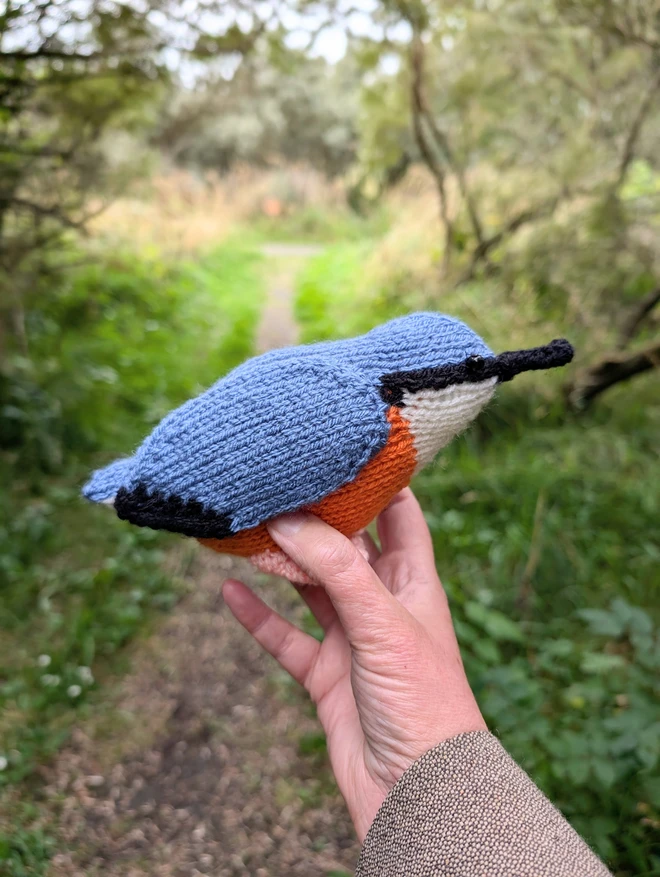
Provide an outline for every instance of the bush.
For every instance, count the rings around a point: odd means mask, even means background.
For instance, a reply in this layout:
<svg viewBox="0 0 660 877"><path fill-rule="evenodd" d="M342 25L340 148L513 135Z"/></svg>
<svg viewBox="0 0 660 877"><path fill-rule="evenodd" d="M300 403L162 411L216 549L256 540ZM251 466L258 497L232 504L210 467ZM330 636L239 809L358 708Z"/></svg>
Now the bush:
<svg viewBox="0 0 660 877"><path fill-rule="evenodd" d="M655 866L650 844L660 811L660 788L654 780L660 763L660 724L655 717L660 663L660 641L647 607L655 607L660 552L654 523L660 511L657 494L649 485L659 476L650 441L657 427L654 416L635 422L633 399L628 412L599 412L603 423L566 421L557 413L544 413L544 402L503 388L508 397L493 408L474 429L443 452L438 466L420 474L414 486L431 526L441 575L450 597L468 674L488 722L519 762L592 844L624 873L648 873Z"/></svg>
<svg viewBox="0 0 660 877"><path fill-rule="evenodd" d="M29 354L14 352L0 364L0 449L12 451L22 467L55 472L79 452L87 453L104 447L129 448L174 405L199 391L249 354L260 299L255 254L226 246L196 264L170 263L157 256L142 257L130 252L110 256L104 253L61 277L54 287L37 291L27 318Z"/></svg>
<svg viewBox="0 0 660 877"><path fill-rule="evenodd" d="M13 352L3 363L0 390L0 479L11 487L0 496L0 639L0 786L24 778L63 742L78 709L94 696L97 675L108 672L122 647L141 630L153 611L171 607L181 589L176 577L163 571L163 551L174 537L126 526L104 508L88 505L78 493L91 468L112 456L129 451L169 409L195 394L251 354L261 295L258 255L230 244L193 263L172 263L154 255L96 253L96 258L67 274L47 294L37 289L27 321L29 356ZM20 853L10 848L14 869L19 868Z"/></svg>

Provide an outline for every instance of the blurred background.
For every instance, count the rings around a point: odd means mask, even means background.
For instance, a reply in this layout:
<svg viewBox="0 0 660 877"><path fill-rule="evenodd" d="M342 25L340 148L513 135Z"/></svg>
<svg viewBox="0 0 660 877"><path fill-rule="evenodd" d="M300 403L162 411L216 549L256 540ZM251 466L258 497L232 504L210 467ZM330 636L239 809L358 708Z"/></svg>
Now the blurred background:
<svg viewBox="0 0 660 877"><path fill-rule="evenodd" d="M78 498L89 469L130 451L163 415L247 357L272 346L351 335L411 309L436 309L464 318L497 352L567 336L578 348L575 364L557 373L526 375L502 389L488 411L414 485L428 519L470 677L487 720L510 751L620 877L660 874L660 756L658 599L660 580L660 395L660 14L656 0L129 0L7 0L0 18L0 875L348 875L359 851L327 765L324 739L305 698L226 615L218 590L228 572L246 577L280 610L319 634L290 587L172 536L133 528Z"/></svg>

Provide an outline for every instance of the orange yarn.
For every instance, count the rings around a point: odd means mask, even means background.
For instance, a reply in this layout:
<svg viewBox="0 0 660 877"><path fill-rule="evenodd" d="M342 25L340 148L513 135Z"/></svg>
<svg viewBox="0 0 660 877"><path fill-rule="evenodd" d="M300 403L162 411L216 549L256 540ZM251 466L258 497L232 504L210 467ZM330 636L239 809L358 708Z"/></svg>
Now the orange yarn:
<svg viewBox="0 0 660 877"><path fill-rule="evenodd" d="M398 408L391 407L386 414L391 427L390 434L386 445L362 470L354 481L346 485L305 510L319 517L345 535L350 536L367 526L387 505L392 498L410 482L416 463L416 453L408 422L402 417ZM218 552L247 557L268 550L276 551L280 550L269 535L265 523L254 528L245 530L223 539L199 538L200 543Z"/></svg>

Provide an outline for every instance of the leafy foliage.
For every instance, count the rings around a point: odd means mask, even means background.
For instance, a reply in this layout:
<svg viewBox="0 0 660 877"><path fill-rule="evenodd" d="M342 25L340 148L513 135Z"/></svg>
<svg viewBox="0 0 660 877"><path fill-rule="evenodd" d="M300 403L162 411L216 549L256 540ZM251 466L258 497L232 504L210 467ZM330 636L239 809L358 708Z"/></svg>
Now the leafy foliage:
<svg viewBox="0 0 660 877"><path fill-rule="evenodd" d="M660 124L657 10L649 3L570 3L554 0L537 4L516 0L488 4L457 1L449 3L394 2L381 4L384 14L408 29L409 39L368 41L361 135L361 158L372 174L382 173L400 158L424 163L434 181L440 217L436 231L440 246L440 271L444 286L456 286L499 275L512 293L538 297L544 302L569 304L579 324L591 324L600 341L609 344L587 368L575 373L567 401L581 409L612 385L657 367L660 344L654 310L660 301L658 253L658 200L655 182Z"/></svg>
<svg viewBox="0 0 660 877"><path fill-rule="evenodd" d="M588 433L543 413L540 419L518 402L516 426L495 409L482 426L443 455L442 470L420 475L416 488L427 512L446 586L453 600L457 628L470 677L489 724L501 735L506 746L603 855L616 862L634 864L633 874L650 867L650 843L659 803L652 780L658 770L660 731L655 714L660 643L652 619L638 604L651 606L658 586L658 543L651 535L658 501L640 473L652 464L645 436L622 456L622 441L612 434L617 423L591 424ZM635 857L622 844L622 838L634 839Z"/></svg>
<svg viewBox="0 0 660 877"><path fill-rule="evenodd" d="M107 445L126 450L174 405L213 381L230 366L242 361L251 349L251 334L259 305L255 255L228 245L197 264L172 264L155 255L145 258L127 252L111 255L103 253L81 254L82 264L54 282L45 279L33 292L33 304L26 327L30 355L17 350L0 365L0 447L13 453L15 462L34 470L55 471L68 463L72 450L89 452ZM188 371L171 367L175 361L189 363Z"/></svg>
<svg viewBox="0 0 660 877"><path fill-rule="evenodd" d="M176 577L163 571L163 549L168 543L162 534L127 527L104 510L86 505L79 495L79 485L97 461L130 449L166 411L210 383L252 353L254 327L260 304L259 258L237 245L227 245L193 264L163 262L162 257L130 254L98 257L63 277L59 286L40 296L28 322L30 359L17 354L6 362L2 385L0 475L11 487L0 499L0 629L4 645L0 659L0 785L21 779L61 744L76 713L94 694L98 672L106 673L123 645L141 630L153 611L171 607L180 589Z"/></svg>
<svg viewBox="0 0 660 877"><path fill-rule="evenodd" d="M311 58L299 51L288 51L280 44L269 41L263 51L251 53L230 81L224 76L214 78L195 91L181 90L166 110L155 136L155 142L176 161L182 165L214 169L225 172L239 161L266 167L279 161L307 164L333 176L345 171L355 158L357 139L356 122L360 75L354 64L331 65L323 58Z"/></svg>

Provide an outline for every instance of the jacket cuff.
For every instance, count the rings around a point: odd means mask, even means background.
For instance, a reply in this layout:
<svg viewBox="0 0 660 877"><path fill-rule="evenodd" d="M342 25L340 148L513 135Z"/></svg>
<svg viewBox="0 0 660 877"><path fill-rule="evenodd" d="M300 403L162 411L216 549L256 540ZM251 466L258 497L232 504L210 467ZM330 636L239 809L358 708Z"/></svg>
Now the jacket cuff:
<svg viewBox="0 0 660 877"><path fill-rule="evenodd" d="M402 776L382 804L366 837L358 862L356 877L512 877L610 877L610 873L564 818L513 760L494 736L484 730L460 735L443 742L417 760Z"/></svg>

